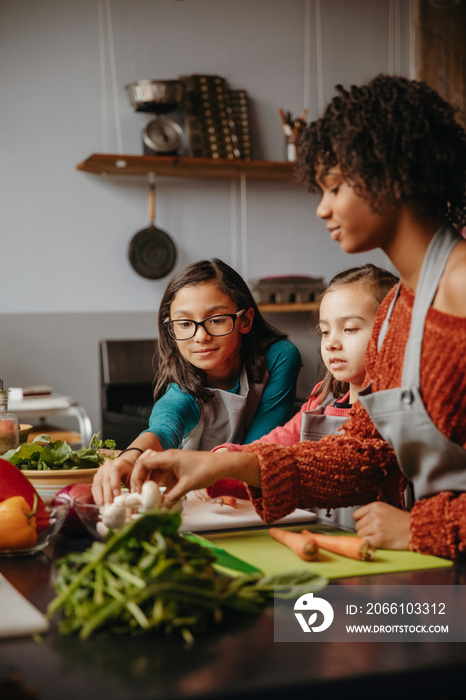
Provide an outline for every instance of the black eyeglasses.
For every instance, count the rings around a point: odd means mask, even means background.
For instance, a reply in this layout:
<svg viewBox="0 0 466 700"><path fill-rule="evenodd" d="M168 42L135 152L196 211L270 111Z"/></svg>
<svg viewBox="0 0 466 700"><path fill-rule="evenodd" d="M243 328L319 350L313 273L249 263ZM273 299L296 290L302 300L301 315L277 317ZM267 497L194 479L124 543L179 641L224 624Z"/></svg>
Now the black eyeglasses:
<svg viewBox="0 0 466 700"><path fill-rule="evenodd" d="M233 332L235 325L237 319L244 313L246 309L242 309L235 314L229 314L215 315L207 318L200 322L189 319L169 320L164 321L163 324L171 338L179 341L194 338L200 325L210 336L218 337L227 335Z"/></svg>

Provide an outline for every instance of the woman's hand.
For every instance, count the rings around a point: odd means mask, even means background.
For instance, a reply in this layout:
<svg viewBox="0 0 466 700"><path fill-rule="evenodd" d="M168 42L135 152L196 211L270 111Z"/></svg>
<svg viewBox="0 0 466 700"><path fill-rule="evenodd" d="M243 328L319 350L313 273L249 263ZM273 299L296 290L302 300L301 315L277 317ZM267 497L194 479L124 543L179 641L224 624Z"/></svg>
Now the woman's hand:
<svg viewBox="0 0 466 700"><path fill-rule="evenodd" d="M138 457L131 475L130 487L132 491L141 491L142 485L148 477L154 480L161 486L167 486L164 500L167 505L171 505L192 490L206 488L222 478L227 477L235 478L255 486L260 486L260 472L258 458L254 453L234 452L218 454L210 452L179 450L168 450L160 453L148 450Z"/></svg>
<svg viewBox="0 0 466 700"><path fill-rule="evenodd" d="M106 459L103 464L99 467L94 477L92 488L92 494L95 502L99 505L113 502L114 497L120 493L121 489L121 483L128 485L131 474L139 452L135 451L125 452L119 456L113 459Z"/></svg>
<svg viewBox="0 0 466 700"><path fill-rule="evenodd" d="M199 489L194 491L194 493L199 500L203 502L208 502L214 504L223 504L223 500L222 496L217 497L213 497L209 496L207 489ZM218 454L224 452L229 452L230 450L225 447L221 447L217 449L211 450Z"/></svg>
<svg viewBox="0 0 466 700"><path fill-rule="evenodd" d="M353 514L356 524L356 529L358 536L366 538L373 547L398 550L408 550L410 538L410 513L380 501L376 501L358 508Z"/></svg>

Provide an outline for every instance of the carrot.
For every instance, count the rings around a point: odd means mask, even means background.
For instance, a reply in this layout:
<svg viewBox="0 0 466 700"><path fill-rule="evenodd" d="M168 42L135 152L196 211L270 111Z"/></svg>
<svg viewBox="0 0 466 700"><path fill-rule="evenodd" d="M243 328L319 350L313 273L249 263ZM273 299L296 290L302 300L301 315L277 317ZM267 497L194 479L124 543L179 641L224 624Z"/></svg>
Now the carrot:
<svg viewBox="0 0 466 700"><path fill-rule="evenodd" d="M224 504L232 507L236 507L237 499L236 497L232 496L222 496Z"/></svg>
<svg viewBox="0 0 466 700"><path fill-rule="evenodd" d="M314 542L316 546L331 552L354 559L364 561L368 561L374 558L374 550L367 540L356 536L339 536L327 535L311 532L307 530L303 530L301 534L307 538L310 542Z"/></svg>
<svg viewBox="0 0 466 700"><path fill-rule="evenodd" d="M269 533L275 540L288 547L298 556L305 561L314 561L318 554L318 547L315 542L310 540L299 533L277 528L270 528Z"/></svg>

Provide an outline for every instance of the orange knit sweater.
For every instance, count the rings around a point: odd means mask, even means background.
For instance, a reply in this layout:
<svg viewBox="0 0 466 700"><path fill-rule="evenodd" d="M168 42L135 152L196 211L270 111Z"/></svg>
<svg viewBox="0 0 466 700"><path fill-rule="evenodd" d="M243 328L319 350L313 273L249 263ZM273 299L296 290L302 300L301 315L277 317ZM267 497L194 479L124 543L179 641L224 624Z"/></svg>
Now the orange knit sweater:
<svg viewBox="0 0 466 700"><path fill-rule="evenodd" d="M362 405L357 401L341 433L328 436L317 442L302 442L289 447L266 444L247 445L244 450L258 454L261 471L261 489L250 488L251 499L263 520L272 522L300 507L340 507L366 503L380 498L388 483L397 484L400 501L405 481L399 469L394 452L380 436ZM450 439L466 447L466 318L455 317L430 308L426 319L421 358L421 394L428 413L439 430ZM443 493L415 503L410 518L411 538L410 549L455 559L466 549L466 494L457 495ZM406 285L402 285L401 293L396 304L382 348L377 352L377 337L394 292L390 292L380 307L366 354L366 383L372 378L374 392L400 386L405 348L409 333L414 294Z"/></svg>

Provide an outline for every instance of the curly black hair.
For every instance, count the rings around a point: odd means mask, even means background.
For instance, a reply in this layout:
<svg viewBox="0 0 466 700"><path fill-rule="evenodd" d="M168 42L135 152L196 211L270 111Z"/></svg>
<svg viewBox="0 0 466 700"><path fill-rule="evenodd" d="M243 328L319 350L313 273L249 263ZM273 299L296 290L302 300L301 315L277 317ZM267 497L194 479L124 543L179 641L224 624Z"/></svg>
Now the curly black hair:
<svg viewBox="0 0 466 700"><path fill-rule="evenodd" d="M337 94L329 104L322 117L308 125L300 140L296 171L297 179L308 186L309 191L316 193L321 192L316 177L316 166L323 166L323 176L336 164L341 168L343 176L359 195L368 200L375 211L380 212L383 206L413 202L427 215L444 219L459 227L466 222L466 133L455 117L457 110L424 82L411 80L403 77L380 74L362 86L352 86L348 89L336 85Z"/></svg>

